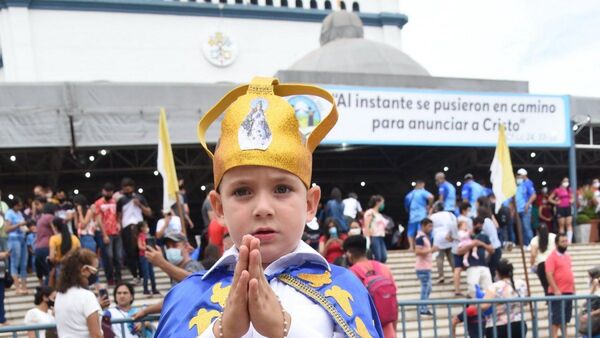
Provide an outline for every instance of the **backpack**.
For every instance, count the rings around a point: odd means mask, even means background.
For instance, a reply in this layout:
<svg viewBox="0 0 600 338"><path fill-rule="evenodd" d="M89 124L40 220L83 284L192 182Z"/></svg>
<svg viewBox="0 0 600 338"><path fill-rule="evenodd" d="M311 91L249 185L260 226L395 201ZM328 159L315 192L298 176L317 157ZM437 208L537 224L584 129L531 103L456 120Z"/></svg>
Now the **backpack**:
<svg viewBox="0 0 600 338"><path fill-rule="evenodd" d="M358 276L366 288L374 303L382 325L398 320L398 307L396 289L394 281L387 278L382 274L379 263L371 261L373 269L367 270L362 266L358 264L353 265L350 269Z"/></svg>

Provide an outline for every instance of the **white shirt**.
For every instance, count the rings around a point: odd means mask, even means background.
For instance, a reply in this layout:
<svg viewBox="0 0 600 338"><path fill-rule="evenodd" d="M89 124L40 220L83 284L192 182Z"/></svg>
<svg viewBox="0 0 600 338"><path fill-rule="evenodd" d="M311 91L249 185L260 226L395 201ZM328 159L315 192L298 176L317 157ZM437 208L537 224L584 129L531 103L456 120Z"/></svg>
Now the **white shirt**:
<svg viewBox="0 0 600 338"><path fill-rule="evenodd" d="M491 243L494 249L499 249L502 245L500 241L498 236L498 232L495 224L492 219L488 218L485 218L482 229L482 232L489 237Z"/></svg>
<svg viewBox="0 0 600 338"><path fill-rule="evenodd" d="M167 229L164 231L164 235L175 232L180 233L182 232L182 228L181 221L180 217L172 215L170 221L168 225L166 225ZM157 232L158 232L165 228L165 221L164 217L157 222L156 231Z"/></svg>
<svg viewBox="0 0 600 338"><path fill-rule="evenodd" d="M338 338L345 337L343 332L334 322L330 315L320 306L290 286L281 282L274 277L270 283L271 288L279 298L284 308L290 315L292 319L287 338L304 338L309 337L314 338L329 337ZM330 271L329 263L317 252L308 245L301 241L295 250L291 253L281 257L269 265L265 270L265 275L273 275L281 272L290 265L299 265L308 261L323 265ZM224 253L222 257L202 278L206 278L214 269L220 266L227 266L230 270L234 269L238 256L238 250L233 247ZM251 323L249 331L240 338L264 338L253 327ZM214 321L198 338L216 338L213 333Z"/></svg>
<svg viewBox="0 0 600 338"><path fill-rule="evenodd" d="M144 220L143 216L142 209L136 205L135 206L134 202L132 198L128 203L123 206L122 211L122 225L124 229L131 224L136 224Z"/></svg>
<svg viewBox="0 0 600 338"><path fill-rule="evenodd" d="M535 247L539 250L537 250L537 254L535 260L535 265L536 265L545 261L555 248L555 241L556 235L553 233L549 233L548 236L548 242L546 250L542 253L539 249L539 236L536 236L531 240L530 245L531 247Z"/></svg>
<svg viewBox="0 0 600 338"><path fill-rule="evenodd" d="M115 337L120 338L138 338L138 336L131 333L129 329L129 323L123 324L112 324L112 330L115 335ZM116 307L112 307L108 309L111 315L111 319L121 319L130 318L126 312L121 310ZM122 325L126 326L125 327L125 336L122 335Z"/></svg>
<svg viewBox="0 0 600 338"><path fill-rule="evenodd" d="M101 308L95 295L90 291L82 288L72 287L65 294L57 292L55 303L55 317L57 326L58 336L62 338L89 338L89 331L87 325L87 318L96 311L99 315L99 326L101 317Z"/></svg>
<svg viewBox="0 0 600 338"><path fill-rule="evenodd" d="M354 198L349 197L343 200L344 209L343 214L354 219L356 218L358 212L362 212L362 208L359 201Z"/></svg>
<svg viewBox="0 0 600 338"><path fill-rule="evenodd" d="M45 324L50 324L55 322L55 320L51 310L47 312L43 312L38 308L36 307L29 310L26 314L24 318L24 324L28 325ZM39 333L39 338L45 338L45 330L41 330L37 332Z"/></svg>
<svg viewBox="0 0 600 338"><path fill-rule="evenodd" d="M450 212L446 211L442 211L434 213L429 217L433 223L433 245L437 246L439 249L444 250L452 247L452 241L448 241L446 237L453 227L456 227L457 220L454 214Z"/></svg>

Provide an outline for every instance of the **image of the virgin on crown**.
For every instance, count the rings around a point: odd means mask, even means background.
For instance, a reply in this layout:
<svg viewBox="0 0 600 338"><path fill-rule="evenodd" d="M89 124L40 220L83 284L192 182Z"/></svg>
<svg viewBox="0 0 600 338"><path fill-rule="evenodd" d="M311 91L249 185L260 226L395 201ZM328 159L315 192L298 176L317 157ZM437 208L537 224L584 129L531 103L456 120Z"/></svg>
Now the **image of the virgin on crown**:
<svg viewBox="0 0 600 338"><path fill-rule="evenodd" d="M238 141L241 150L266 150L272 142L272 134L266 119L265 112L268 108L268 101L262 98L258 98L251 101L250 110L248 114L241 124L238 133Z"/></svg>

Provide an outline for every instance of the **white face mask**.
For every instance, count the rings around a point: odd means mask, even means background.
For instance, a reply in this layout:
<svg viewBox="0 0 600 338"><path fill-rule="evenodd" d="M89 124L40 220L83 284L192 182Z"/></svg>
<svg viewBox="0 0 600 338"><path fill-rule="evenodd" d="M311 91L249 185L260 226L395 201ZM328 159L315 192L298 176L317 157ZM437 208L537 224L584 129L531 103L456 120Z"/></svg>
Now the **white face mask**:
<svg viewBox="0 0 600 338"><path fill-rule="evenodd" d="M600 182L594 182L593 185L593 187L598 188L600 187Z"/></svg>
<svg viewBox="0 0 600 338"><path fill-rule="evenodd" d="M566 188L569 186L569 182L562 182L562 186Z"/></svg>
<svg viewBox="0 0 600 338"><path fill-rule="evenodd" d="M361 233L361 229L359 228L351 228L348 233L350 234L348 235L360 235Z"/></svg>

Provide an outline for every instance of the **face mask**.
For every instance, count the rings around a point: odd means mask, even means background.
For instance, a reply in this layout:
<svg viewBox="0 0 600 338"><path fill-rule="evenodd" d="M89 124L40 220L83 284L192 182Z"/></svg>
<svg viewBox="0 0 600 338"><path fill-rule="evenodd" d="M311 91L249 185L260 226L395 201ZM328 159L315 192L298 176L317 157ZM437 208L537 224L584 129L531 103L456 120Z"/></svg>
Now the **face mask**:
<svg viewBox="0 0 600 338"><path fill-rule="evenodd" d="M517 178L516 181L517 184L521 184L523 181L523 179L521 178Z"/></svg>
<svg viewBox="0 0 600 338"><path fill-rule="evenodd" d="M480 228L475 228L473 229L475 234L477 234L481 233L482 229Z"/></svg>
<svg viewBox="0 0 600 338"><path fill-rule="evenodd" d="M563 187L567 188L569 186L569 182L563 182L562 185Z"/></svg>
<svg viewBox="0 0 600 338"><path fill-rule="evenodd" d="M349 235L360 235L361 233L361 229L359 228L353 228L349 230Z"/></svg>
<svg viewBox="0 0 600 338"><path fill-rule="evenodd" d="M564 247L558 246L557 249L561 254L563 254L567 251L567 247Z"/></svg>
<svg viewBox="0 0 600 338"><path fill-rule="evenodd" d="M382 203L379 207L379 211L383 211L385 207L385 203Z"/></svg>
<svg viewBox="0 0 600 338"><path fill-rule="evenodd" d="M600 182L594 182L593 185L594 188L599 188L600 186Z"/></svg>
<svg viewBox="0 0 600 338"><path fill-rule="evenodd" d="M104 197L105 201L111 201L109 200L113 197L111 196L107 196L105 195Z"/></svg>
<svg viewBox="0 0 600 338"><path fill-rule="evenodd" d="M338 234L337 232L337 228L336 227L333 227L329 228L329 231L330 237L335 238L337 238Z"/></svg>
<svg viewBox="0 0 600 338"><path fill-rule="evenodd" d="M166 257L169 262L175 265L178 265L183 259L181 249L175 248L170 248L166 250Z"/></svg>
<svg viewBox="0 0 600 338"><path fill-rule="evenodd" d="M54 307L54 301L52 300L48 300L47 303L48 307Z"/></svg>

